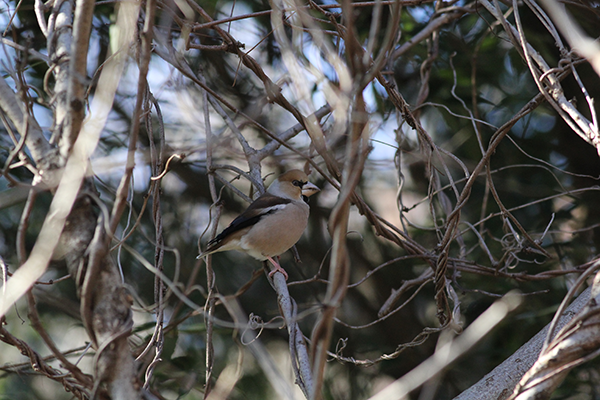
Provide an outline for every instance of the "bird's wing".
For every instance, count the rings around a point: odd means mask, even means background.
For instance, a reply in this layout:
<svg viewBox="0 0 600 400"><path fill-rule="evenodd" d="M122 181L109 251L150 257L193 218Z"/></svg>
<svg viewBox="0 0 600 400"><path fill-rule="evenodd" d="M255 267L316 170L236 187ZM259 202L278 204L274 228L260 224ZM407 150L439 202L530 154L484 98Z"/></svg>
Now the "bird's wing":
<svg viewBox="0 0 600 400"><path fill-rule="evenodd" d="M291 200L265 193L250 205L245 211L232 221L230 225L208 243L205 253L213 252L228 242L232 238L236 237L244 230L248 230L266 216L274 213L284 208L287 204L291 203Z"/></svg>

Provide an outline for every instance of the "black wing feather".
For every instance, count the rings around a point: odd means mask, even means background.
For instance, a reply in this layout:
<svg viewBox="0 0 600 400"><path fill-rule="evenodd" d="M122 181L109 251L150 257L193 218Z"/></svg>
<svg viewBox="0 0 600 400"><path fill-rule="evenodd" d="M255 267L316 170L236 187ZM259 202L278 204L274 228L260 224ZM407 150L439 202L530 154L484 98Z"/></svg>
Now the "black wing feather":
<svg viewBox="0 0 600 400"><path fill-rule="evenodd" d="M258 208L267 208L279 205L291 203L291 200L283 198L266 193L254 202L240 215L232 221L230 225L226 228L218 235L208 243L209 248L217 244L229 235L255 224L266 215L272 214L278 211L278 209L271 209L261 213L257 213L254 211Z"/></svg>

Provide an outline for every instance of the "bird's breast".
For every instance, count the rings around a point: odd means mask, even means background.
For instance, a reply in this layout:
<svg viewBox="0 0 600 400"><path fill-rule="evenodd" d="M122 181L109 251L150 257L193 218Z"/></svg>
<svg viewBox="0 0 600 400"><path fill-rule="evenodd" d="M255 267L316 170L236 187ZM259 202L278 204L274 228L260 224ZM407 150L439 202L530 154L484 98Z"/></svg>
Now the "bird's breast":
<svg viewBox="0 0 600 400"><path fill-rule="evenodd" d="M252 228L241 240L241 247L245 249L250 255L259 260L264 260L268 257L273 257L282 254L294 245L300 238L307 225L309 212L309 206L305 203L300 201L296 201L288 204L284 209L275 212L264 217L256 224Z"/></svg>

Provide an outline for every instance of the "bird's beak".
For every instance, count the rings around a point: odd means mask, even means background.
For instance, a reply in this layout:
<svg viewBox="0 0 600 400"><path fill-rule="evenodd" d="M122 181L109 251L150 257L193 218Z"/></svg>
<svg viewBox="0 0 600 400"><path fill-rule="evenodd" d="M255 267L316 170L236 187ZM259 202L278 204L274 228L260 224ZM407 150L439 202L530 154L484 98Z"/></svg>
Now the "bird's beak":
<svg viewBox="0 0 600 400"><path fill-rule="evenodd" d="M310 182L308 182L302 186L302 195L308 197L309 197L316 193L320 191L320 189L315 185Z"/></svg>

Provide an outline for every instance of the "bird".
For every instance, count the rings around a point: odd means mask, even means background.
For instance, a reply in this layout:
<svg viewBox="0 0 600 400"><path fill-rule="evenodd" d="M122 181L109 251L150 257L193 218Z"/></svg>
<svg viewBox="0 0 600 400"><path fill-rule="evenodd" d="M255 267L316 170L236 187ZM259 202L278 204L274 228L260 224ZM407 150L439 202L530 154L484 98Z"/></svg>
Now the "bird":
<svg viewBox="0 0 600 400"><path fill-rule="evenodd" d="M234 250L242 251L260 261L270 261L274 268L269 274L270 278L277 272L281 272L287 281L288 275L275 259L288 250L300 239L308 223L309 211L308 198L321 190L309 181L306 173L297 169L292 169L284 173L272 182L265 193L252 202L245 211L232 221L230 225L208 243L206 250L196 258L201 258L212 253Z"/></svg>

